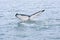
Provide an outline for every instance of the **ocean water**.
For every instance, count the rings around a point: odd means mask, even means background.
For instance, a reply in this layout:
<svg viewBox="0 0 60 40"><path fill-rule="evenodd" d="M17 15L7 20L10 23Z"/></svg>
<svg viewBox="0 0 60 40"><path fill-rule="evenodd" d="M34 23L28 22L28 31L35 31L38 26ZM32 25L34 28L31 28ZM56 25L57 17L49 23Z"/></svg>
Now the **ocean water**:
<svg viewBox="0 0 60 40"><path fill-rule="evenodd" d="M60 1L60 0L0 0L0 40L60 40L60 3L59 5ZM30 15L36 12L36 11L43 10L44 8L45 12L40 15L40 16L34 19L37 19L33 21L29 21L24 23L20 23L20 20L17 18L15 16L16 13L22 14L26 14Z"/></svg>

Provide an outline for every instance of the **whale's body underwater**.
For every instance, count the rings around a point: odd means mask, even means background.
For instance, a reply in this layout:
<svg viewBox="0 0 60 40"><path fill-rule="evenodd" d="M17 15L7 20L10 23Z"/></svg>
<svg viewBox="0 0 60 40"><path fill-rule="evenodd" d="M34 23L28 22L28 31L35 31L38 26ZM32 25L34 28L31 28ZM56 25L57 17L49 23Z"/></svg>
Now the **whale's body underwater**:
<svg viewBox="0 0 60 40"><path fill-rule="evenodd" d="M35 13L31 15L19 14L17 12L15 16L21 20L21 21L25 21L30 20L39 15L41 14L39 13L42 13L46 10L40 10L42 11L35 12Z"/></svg>

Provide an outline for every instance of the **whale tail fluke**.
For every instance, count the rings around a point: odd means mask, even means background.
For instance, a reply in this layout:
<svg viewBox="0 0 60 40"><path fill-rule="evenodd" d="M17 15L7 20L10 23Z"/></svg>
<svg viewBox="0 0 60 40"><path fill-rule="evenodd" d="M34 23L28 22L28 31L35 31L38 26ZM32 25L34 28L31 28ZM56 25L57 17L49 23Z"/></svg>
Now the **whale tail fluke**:
<svg viewBox="0 0 60 40"><path fill-rule="evenodd" d="M19 14L17 12L15 16L21 20L24 21L32 19L39 15L41 14L39 13L42 13L46 10L40 10L42 11L35 12L35 13L31 15Z"/></svg>

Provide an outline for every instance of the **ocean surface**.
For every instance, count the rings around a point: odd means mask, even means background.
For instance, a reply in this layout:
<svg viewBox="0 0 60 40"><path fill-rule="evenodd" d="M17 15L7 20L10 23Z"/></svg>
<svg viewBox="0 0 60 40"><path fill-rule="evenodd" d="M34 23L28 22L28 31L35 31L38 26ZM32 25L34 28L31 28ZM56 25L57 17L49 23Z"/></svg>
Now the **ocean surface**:
<svg viewBox="0 0 60 40"><path fill-rule="evenodd" d="M60 0L0 0L0 40L60 40ZM34 21L30 21L22 23L19 22L21 21L17 18L15 16L16 13L23 14L31 15L32 14L40 10L44 10L43 9L46 11L42 13L39 17L35 18L35 20Z"/></svg>

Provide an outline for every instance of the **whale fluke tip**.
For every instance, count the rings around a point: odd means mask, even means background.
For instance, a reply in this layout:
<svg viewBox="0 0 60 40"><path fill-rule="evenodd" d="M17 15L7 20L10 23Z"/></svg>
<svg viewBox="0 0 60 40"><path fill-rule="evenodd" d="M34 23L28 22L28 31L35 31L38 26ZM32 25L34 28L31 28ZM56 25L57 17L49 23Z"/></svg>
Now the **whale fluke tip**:
<svg viewBox="0 0 60 40"><path fill-rule="evenodd" d="M45 10L42 10L43 13Z"/></svg>

